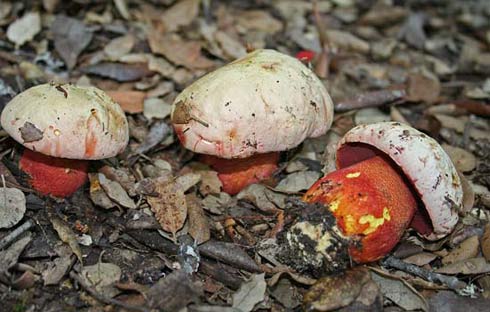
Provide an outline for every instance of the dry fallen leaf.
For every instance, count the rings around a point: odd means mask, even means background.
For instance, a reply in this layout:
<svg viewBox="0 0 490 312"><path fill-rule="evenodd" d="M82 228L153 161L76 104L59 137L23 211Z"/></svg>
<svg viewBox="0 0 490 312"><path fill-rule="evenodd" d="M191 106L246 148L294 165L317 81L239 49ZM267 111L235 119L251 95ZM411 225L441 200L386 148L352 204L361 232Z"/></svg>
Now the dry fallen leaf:
<svg viewBox="0 0 490 312"><path fill-rule="evenodd" d="M191 69L206 69L214 66L214 62L208 59L201 54L201 43L198 41L188 40L184 40L175 34L170 34L162 35L156 31L150 31L148 34L148 41L151 49L154 53L163 55L173 63L177 65L181 65Z"/></svg>
<svg viewBox="0 0 490 312"><path fill-rule="evenodd" d="M25 213L26 209L26 199L24 193L18 189L12 188L0 187L0 228L10 228L18 223L23 217Z"/></svg>
<svg viewBox="0 0 490 312"><path fill-rule="evenodd" d="M146 96L146 92L136 91L119 91L114 90L110 91L105 91L114 101L120 105L124 112L131 114L134 114L143 112L144 100Z"/></svg>
<svg viewBox="0 0 490 312"><path fill-rule="evenodd" d="M144 102L144 109L143 114L146 118L150 120L154 118L163 119L169 116L171 112L173 106L162 99L156 98L147 98Z"/></svg>
<svg viewBox="0 0 490 312"><path fill-rule="evenodd" d="M442 144L442 146L445 151L449 156L454 164L457 170L463 172L468 172L474 170L476 167L476 158L473 154L468 151L464 149L446 144Z"/></svg>
<svg viewBox="0 0 490 312"><path fill-rule="evenodd" d="M413 74L409 76L407 91L407 99L416 102L421 101L429 103L433 103L438 99L441 89L439 80L435 77L429 77L425 75L419 74Z"/></svg>
<svg viewBox="0 0 490 312"><path fill-rule="evenodd" d="M26 14L9 25L7 32L7 37L10 41L14 42L17 47L21 46L25 43L31 41L34 37L41 29L41 18L39 13L35 12L31 12Z"/></svg>
<svg viewBox="0 0 490 312"><path fill-rule="evenodd" d="M488 222L485 226L484 234L483 235L481 239L481 244L482 252L484 256L487 261L490 261L490 225Z"/></svg>
<svg viewBox="0 0 490 312"><path fill-rule="evenodd" d="M61 219L51 214L50 220L60 239L64 242L68 244L74 254L77 256L78 260L82 263L82 253L76 235L70 227Z"/></svg>
<svg viewBox="0 0 490 312"><path fill-rule="evenodd" d="M255 305L260 302L264 300L265 293L267 285L264 278L266 274L262 273L263 274L255 274L246 282L242 284L239 290L235 292L232 296L233 307L238 309L243 312L247 312L252 311Z"/></svg>
<svg viewBox="0 0 490 312"><path fill-rule="evenodd" d="M201 175L201 182L199 188L199 192L204 196L211 194L219 194L221 190L222 186L222 182L221 181L218 177L218 173L216 171L210 170L198 170L200 171L196 171Z"/></svg>
<svg viewBox="0 0 490 312"><path fill-rule="evenodd" d="M188 191L191 187L195 186L201 179L201 175L198 173L194 172L190 172L179 176L175 179L175 183L179 184L181 189L184 193Z"/></svg>
<svg viewBox="0 0 490 312"><path fill-rule="evenodd" d="M151 209L154 213L156 218L162 227L162 229L173 234L175 239L176 232L182 228L187 216L187 205L185 195L181 185L173 181L169 181L166 179L157 179L154 181L155 185L155 192L158 196L147 196L147 200L150 205Z"/></svg>
<svg viewBox="0 0 490 312"><path fill-rule="evenodd" d="M308 189L320 178L321 174L317 172L313 171L303 171L299 172L296 172L288 175L285 179L281 180L275 188L276 190L286 192L297 192Z"/></svg>
<svg viewBox="0 0 490 312"><path fill-rule="evenodd" d="M346 271L339 275L333 275L324 277L318 280L306 293L303 300L304 306L307 310L330 311L344 307L352 303L359 295L363 287L363 285L370 281L370 276L368 271L364 268L356 268Z"/></svg>
<svg viewBox="0 0 490 312"><path fill-rule="evenodd" d="M236 197L240 200L246 200L254 204L259 210L268 212L275 211L279 208L284 208L285 204L286 195L275 192L260 184L252 184L247 187L240 192Z"/></svg>
<svg viewBox="0 0 490 312"><path fill-rule="evenodd" d="M106 209L110 209L116 206L116 204L109 198L100 184L97 173L89 173L90 188L89 189L90 198L94 203L96 205L102 208Z"/></svg>
<svg viewBox="0 0 490 312"><path fill-rule="evenodd" d="M490 272L490 263L486 261L485 257L478 257L461 261L444 266L441 268L436 270L437 273L452 274L479 274L486 273Z"/></svg>
<svg viewBox="0 0 490 312"><path fill-rule="evenodd" d="M115 181L110 180L103 174L99 172L98 179L100 184L109 198L122 206L131 209L135 209L136 205L121 185L121 184Z"/></svg>
<svg viewBox="0 0 490 312"><path fill-rule="evenodd" d="M163 23L165 27L165 31L170 32L176 31L179 27L184 26L191 24L193 20L199 15L199 10L200 0L183 0L177 2L163 13L160 19Z"/></svg>
<svg viewBox="0 0 490 312"><path fill-rule="evenodd" d="M197 198L195 194L186 195L186 201L188 209L189 227L188 231L189 233L198 245L205 242L209 240L211 235L210 230L209 223L207 218L202 207L201 201Z"/></svg>
<svg viewBox="0 0 490 312"><path fill-rule="evenodd" d="M113 61L117 61L123 56L129 53L132 49L135 43L135 37L132 35L126 35L114 39L107 44L104 48L104 53L108 56L109 60Z"/></svg>
<svg viewBox="0 0 490 312"><path fill-rule="evenodd" d="M81 273L81 277L88 285L92 285L98 293L111 298L120 293L121 291L114 287L114 283L118 282L120 280L122 273L121 269L117 265L110 263L105 263L101 262L94 265L88 266L83 266Z"/></svg>
<svg viewBox="0 0 490 312"><path fill-rule="evenodd" d="M446 265L450 264L476 257L479 252L479 241L478 236L474 235L465 240L454 249L447 255L442 259L442 265Z"/></svg>

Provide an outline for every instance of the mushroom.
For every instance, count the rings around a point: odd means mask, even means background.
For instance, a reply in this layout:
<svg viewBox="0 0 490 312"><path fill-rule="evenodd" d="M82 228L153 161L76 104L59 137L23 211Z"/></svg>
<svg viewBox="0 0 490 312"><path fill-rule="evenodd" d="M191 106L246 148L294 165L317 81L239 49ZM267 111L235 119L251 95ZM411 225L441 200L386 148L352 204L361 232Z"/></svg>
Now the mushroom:
<svg viewBox="0 0 490 312"><path fill-rule="evenodd" d="M1 115L1 126L15 140L26 148L19 162L20 169L29 175L28 182L35 190L44 195L50 195L58 197L67 197L77 190L87 179L88 160L102 159L114 156L124 150L128 142L128 124L123 111L112 99L101 90L93 87L80 87L68 84L43 84L31 88L17 95L6 105Z"/></svg>
<svg viewBox="0 0 490 312"><path fill-rule="evenodd" d="M398 243L406 228L411 224L424 237L430 240L439 239L449 234L454 228L458 220L458 210L462 204L462 189L460 179L454 166L449 157L435 140L413 128L397 122L383 122L373 124L361 125L352 129L340 140L336 155L336 163L338 170L328 174L316 182L302 197L308 203L316 203L319 210L302 217L287 230L285 237L288 253L301 255L292 265L300 269L308 269L324 271L335 271L348 265L351 259L358 263L372 262L385 256ZM327 207L333 218L325 217L325 207ZM322 216L324 221L319 222L318 215Z"/></svg>
<svg viewBox="0 0 490 312"><path fill-rule="evenodd" d="M304 65L297 59L273 50L265 50L255 51L200 78L181 92L174 101L171 118L175 131L183 146L197 153L206 154L200 159L216 170L223 184L223 191L234 195L248 185L269 178L276 168L280 152L296 147L308 137L317 137L323 134L330 128L333 117L333 104L322 82Z"/></svg>

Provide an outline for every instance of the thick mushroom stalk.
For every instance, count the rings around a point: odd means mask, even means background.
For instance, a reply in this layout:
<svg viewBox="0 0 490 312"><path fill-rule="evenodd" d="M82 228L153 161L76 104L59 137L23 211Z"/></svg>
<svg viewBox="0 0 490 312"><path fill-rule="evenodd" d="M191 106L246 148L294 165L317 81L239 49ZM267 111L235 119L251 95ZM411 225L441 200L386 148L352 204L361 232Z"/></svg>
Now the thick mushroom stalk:
<svg viewBox="0 0 490 312"><path fill-rule="evenodd" d="M197 153L216 157L205 157L201 158L219 172L224 191L235 194L247 185L267 178L276 168L277 153L291 149L299 145L307 138L323 135L330 127L333 119L333 104L324 85L309 68L293 57L271 50L257 50L239 59L203 76L182 91L176 98L173 104L171 120L176 134L184 147Z"/></svg>
<svg viewBox="0 0 490 312"><path fill-rule="evenodd" d="M278 167L279 153L272 153L258 154L247 158L231 159L225 159L209 155L201 155L200 161L210 166L218 172L218 177L223 184L222 191L234 196L247 186L270 178Z"/></svg>
<svg viewBox="0 0 490 312"><path fill-rule="evenodd" d="M87 174L89 162L85 160L75 160L53 157L45 155L25 149L19 163L19 168L28 175L28 182L31 187L43 195L49 195L62 198L70 196L84 184L88 178Z"/></svg>
<svg viewBox="0 0 490 312"><path fill-rule="evenodd" d="M323 210L310 208L314 211L304 214L289 227L284 236L285 254L293 267L314 273L336 271L346 267L353 261L357 263L364 263L377 260L388 254L398 242L413 219L417 220L415 230L423 230L418 233L428 239L437 239L449 234L455 226L458 218L457 211L462 203L462 188L455 168L448 156L437 142L423 133L403 124L391 122L357 126L350 130L342 139L337 150L337 164L338 170L327 175L315 183L303 197L304 202L322 204ZM300 255L293 259L291 255Z"/></svg>

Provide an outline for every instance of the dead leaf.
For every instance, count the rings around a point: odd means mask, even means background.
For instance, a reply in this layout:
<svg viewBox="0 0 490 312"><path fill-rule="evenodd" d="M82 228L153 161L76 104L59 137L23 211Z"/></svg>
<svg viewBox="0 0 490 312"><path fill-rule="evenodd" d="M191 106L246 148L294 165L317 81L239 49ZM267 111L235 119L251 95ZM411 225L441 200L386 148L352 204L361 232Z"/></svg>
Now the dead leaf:
<svg viewBox="0 0 490 312"><path fill-rule="evenodd" d="M207 196L202 200L203 208L213 214L220 215L224 212L224 207L225 207L230 203L232 199L230 195L226 193L222 192L217 195L218 196L213 195L209 195Z"/></svg>
<svg viewBox="0 0 490 312"><path fill-rule="evenodd" d="M155 187L155 192L159 196L147 196L147 200L150 205L151 209L154 213L156 218L164 230L171 233L175 236L176 232L182 228L187 216L187 205L185 196L183 191L181 185L173 181L168 181L165 179L154 179Z"/></svg>
<svg viewBox="0 0 490 312"><path fill-rule="evenodd" d="M424 297L413 288L408 286L400 280L384 276L381 275L375 272L371 271L371 276L373 280L377 283L381 290L384 296L403 309L408 310L417 310L428 311L428 305Z"/></svg>
<svg viewBox="0 0 490 312"><path fill-rule="evenodd" d="M255 305L264 300L265 296L266 287L267 285L264 278L266 274L262 273L263 274L255 274L246 282L242 284L239 290L235 292L232 296L232 307L240 309L240 311L247 312L252 311Z"/></svg>
<svg viewBox="0 0 490 312"><path fill-rule="evenodd" d="M458 171L465 172L473 171L476 167L476 157L470 152L464 149L446 144L442 144L442 146L445 151L449 156Z"/></svg>
<svg viewBox="0 0 490 312"><path fill-rule="evenodd" d="M150 31L148 34L148 41L152 52L163 55L174 64L184 66L190 69L206 69L214 66L214 62L208 59L201 54L201 44L199 41L187 40L185 41L176 34L170 34L162 35L156 31Z"/></svg>
<svg viewBox="0 0 490 312"><path fill-rule="evenodd" d="M188 231L189 233L198 245L205 242L209 240L211 235L209 223L207 218L202 207L201 201L197 198L195 194L186 195L186 201L188 209L189 228Z"/></svg>
<svg viewBox="0 0 490 312"><path fill-rule="evenodd" d="M18 223L24 216L26 209L26 199L24 193L18 189L12 188L0 187L0 228L10 228Z"/></svg>
<svg viewBox="0 0 490 312"><path fill-rule="evenodd" d="M180 311L186 307L189 303L197 301L198 298L201 292L200 287L194 284L188 274L181 270L176 270L163 278L159 279L145 294L147 301L152 308L157 309L161 311L176 312Z"/></svg>
<svg viewBox="0 0 490 312"><path fill-rule="evenodd" d="M308 310L328 311L338 309L346 306L352 303L359 295L363 287L370 279L369 271L363 268L357 268L355 269L348 270L338 275L333 275L324 277L318 280L305 294L303 300L304 307Z"/></svg>
<svg viewBox="0 0 490 312"><path fill-rule="evenodd" d="M104 52L108 57L112 61L117 61L123 56L129 53L132 49L135 44L135 37L130 34L123 36L119 37L112 40L104 47Z"/></svg>
<svg viewBox="0 0 490 312"><path fill-rule="evenodd" d="M440 268L436 270L437 273L452 274L479 274L486 273L490 272L490 263L486 261L487 260L483 257L474 258L465 260L454 263L449 264Z"/></svg>
<svg viewBox="0 0 490 312"><path fill-rule="evenodd" d="M25 43L30 41L40 32L41 28L41 18L39 12L31 12L26 14L9 25L7 32L7 38L11 41L15 43L16 47L20 47Z"/></svg>
<svg viewBox="0 0 490 312"><path fill-rule="evenodd" d="M199 188L199 192L204 196L211 194L219 194L222 188L222 183L220 179L218 178L218 174L216 171L210 170L198 170L200 171L196 171L201 175L201 182Z"/></svg>
<svg viewBox="0 0 490 312"><path fill-rule="evenodd" d="M458 175L459 175L463 192L463 200L462 205L459 212L460 214L464 215L470 212L474 205L475 201L475 192L472 185L468 180L465 175L458 171Z"/></svg>
<svg viewBox="0 0 490 312"><path fill-rule="evenodd" d="M146 93L139 91L124 91L111 90L106 92L114 101L120 105L124 112L131 114L135 114L143 112L144 102L145 97L146 99Z"/></svg>
<svg viewBox="0 0 490 312"><path fill-rule="evenodd" d="M236 244L213 240L210 240L198 246L199 252L204 256L210 258L232 265L233 267L256 273L262 272L261 268L257 264L247 253L238 246Z"/></svg>
<svg viewBox="0 0 490 312"><path fill-rule="evenodd" d="M72 266L76 260L73 256L73 253L69 247L65 245L60 245L62 246L57 246L56 251L59 257L48 263L46 268L42 272L42 277L44 285L54 285L58 284Z"/></svg>
<svg viewBox="0 0 490 312"><path fill-rule="evenodd" d="M188 191L191 187L195 186L201 179L201 175L198 173L194 172L190 172L179 176L175 179L175 182L179 184L181 189L184 193Z"/></svg>
<svg viewBox="0 0 490 312"><path fill-rule="evenodd" d="M440 291L430 297L429 301L430 311L437 312L459 312L463 311L468 312L474 312L487 311L490 304L490 299L480 298L474 298L464 297L449 291Z"/></svg>
<svg viewBox="0 0 490 312"><path fill-rule="evenodd" d="M218 31L213 35L227 59L229 60L233 60L237 59L246 55L246 49L240 41L233 37L222 31Z"/></svg>
<svg viewBox="0 0 490 312"><path fill-rule="evenodd" d="M416 254L415 254L403 259L404 262L412 264L419 266L423 266L428 264L437 258L437 255L429 252L421 252Z"/></svg>
<svg viewBox="0 0 490 312"><path fill-rule="evenodd" d="M93 33L85 25L85 24L76 19L60 15L58 15L52 25L51 29L54 39L55 49L64 61L69 70L75 67L79 54L88 46L92 39Z"/></svg>
<svg viewBox="0 0 490 312"><path fill-rule="evenodd" d="M482 252L484 256L487 261L490 261L490 225L488 222L485 226L484 234L483 235L481 239L481 244Z"/></svg>
<svg viewBox="0 0 490 312"><path fill-rule="evenodd" d="M172 110L172 105L168 103L164 100L159 98L147 98L144 102L144 109L143 114L146 118L150 120L154 118L163 119L169 116Z"/></svg>
<svg viewBox="0 0 490 312"><path fill-rule="evenodd" d="M178 2L162 13L161 20L165 27L165 31L172 32L178 30L180 27L189 25L198 16L199 12L199 8L200 0L183 0Z"/></svg>
<svg viewBox="0 0 490 312"><path fill-rule="evenodd" d="M80 275L83 281L89 285L92 285L95 289L100 294L111 298L120 293L121 291L116 288L114 284L121 279L122 272L120 268L116 265L111 263L106 263L100 262L96 264L89 266L84 266L81 271Z"/></svg>
<svg viewBox="0 0 490 312"><path fill-rule="evenodd" d="M151 126L150 130L145 138L144 142L137 147L135 151L136 154L143 154L147 152L161 142L171 133L171 129L167 123L162 120L158 120Z"/></svg>
<svg viewBox="0 0 490 312"><path fill-rule="evenodd" d="M25 248L32 240L32 236L31 232L28 232L21 237L21 238L16 241L8 248L4 250L0 251L0 280L9 280L8 278L10 275L8 271L12 267L17 264L18 259Z"/></svg>
<svg viewBox="0 0 490 312"><path fill-rule="evenodd" d="M428 103L433 103L437 101L441 90L440 82L436 77L419 74L411 74L409 76L407 90L407 98L409 101L418 102L420 101Z"/></svg>
<svg viewBox="0 0 490 312"><path fill-rule="evenodd" d="M88 66L81 68L82 72L116 80L121 82L125 82L139 80L154 73L147 67L149 66L145 63L131 64L127 64L107 62L102 62L97 64Z"/></svg>
<svg viewBox="0 0 490 312"><path fill-rule="evenodd" d="M368 53L370 48L369 47L369 43L357 37L350 33L345 31L335 30L327 30L326 33L328 38L332 45L337 47L343 50L349 51L353 51L361 53Z"/></svg>
<svg viewBox="0 0 490 312"><path fill-rule="evenodd" d="M106 209L110 209L116 206L116 204L109 198L100 184L97 173L89 173L90 188L89 192L90 194L90 198L94 203L96 205L102 208Z"/></svg>
<svg viewBox="0 0 490 312"><path fill-rule="evenodd" d="M465 240L449 253L447 256L443 257L442 262L443 265L447 265L453 263L465 260L476 257L479 252L479 241L478 236L474 235Z"/></svg>
<svg viewBox="0 0 490 312"><path fill-rule="evenodd" d="M110 180L118 182L130 196L135 196L136 194L135 186L136 180L134 176L133 176L128 168L122 167L116 168L109 166L104 166L99 169L99 172L104 174Z"/></svg>
<svg viewBox="0 0 490 312"><path fill-rule="evenodd" d="M41 140L43 137L43 131L42 131L36 127L37 126L27 121L24 124L19 130L21 132L21 136L24 141L24 143L33 142Z"/></svg>
<svg viewBox="0 0 490 312"><path fill-rule="evenodd" d="M110 180L102 173L98 173L98 179L100 184L109 198L120 205L127 208L132 209L138 208L134 202L129 196L120 183Z"/></svg>
<svg viewBox="0 0 490 312"><path fill-rule="evenodd" d="M281 30L283 27L282 23L271 15L270 13L264 10L246 10L248 11L243 11L235 17L237 25L241 26L247 30L251 31L255 30L271 34L273 34Z"/></svg>
<svg viewBox="0 0 490 312"><path fill-rule="evenodd" d="M285 204L286 195L275 192L260 184L252 184L247 187L237 194L236 198L240 200L246 200L254 204L259 210L267 212L275 211L279 208L284 208Z"/></svg>
<svg viewBox="0 0 490 312"><path fill-rule="evenodd" d="M77 256L78 260L82 263L82 253L76 235L70 227L61 219L53 215L50 215L49 218L52 224L60 239L70 247L73 253Z"/></svg>
<svg viewBox="0 0 490 312"><path fill-rule="evenodd" d="M286 192L297 192L308 189L320 178L321 174L317 172L313 171L303 171L299 172L296 172L288 175L285 179L281 180L275 188L276 190Z"/></svg>

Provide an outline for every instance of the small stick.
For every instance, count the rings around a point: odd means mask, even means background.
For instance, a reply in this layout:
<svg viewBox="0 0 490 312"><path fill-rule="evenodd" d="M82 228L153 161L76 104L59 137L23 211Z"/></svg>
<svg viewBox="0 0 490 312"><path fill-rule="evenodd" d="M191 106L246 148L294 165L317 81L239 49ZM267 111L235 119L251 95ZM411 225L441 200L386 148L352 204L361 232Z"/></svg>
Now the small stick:
<svg viewBox="0 0 490 312"><path fill-rule="evenodd" d="M119 300L113 299L100 294L83 280L78 274L72 271L68 275L74 280L86 291L93 297L99 301L106 304L119 306L125 309L129 310L146 312L150 312L150 310L146 308L127 304Z"/></svg>
<svg viewBox="0 0 490 312"><path fill-rule="evenodd" d="M340 101L335 104L335 112L345 112L351 110L364 108L371 107L376 107L399 100L405 97L406 93L404 89L396 89L394 90L382 90L369 92L361 94L352 98Z"/></svg>
<svg viewBox="0 0 490 312"><path fill-rule="evenodd" d="M407 263L399 259L392 256L386 258L380 263L384 266L394 268L411 274L419 277L431 282L437 282L441 283L445 285L449 288L455 290L460 290L466 287L466 284L455 277L445 275L438 273L432 272L415 265Z"/></svg>
<svg viewBox="0 0 490 312"><path fill-rule="evenodd" d="M28 220L18 227L13 231L4 237L0 240L0 250L7 246L11 243L17 238L32 227L34 225L32 221Z"/></svg>

